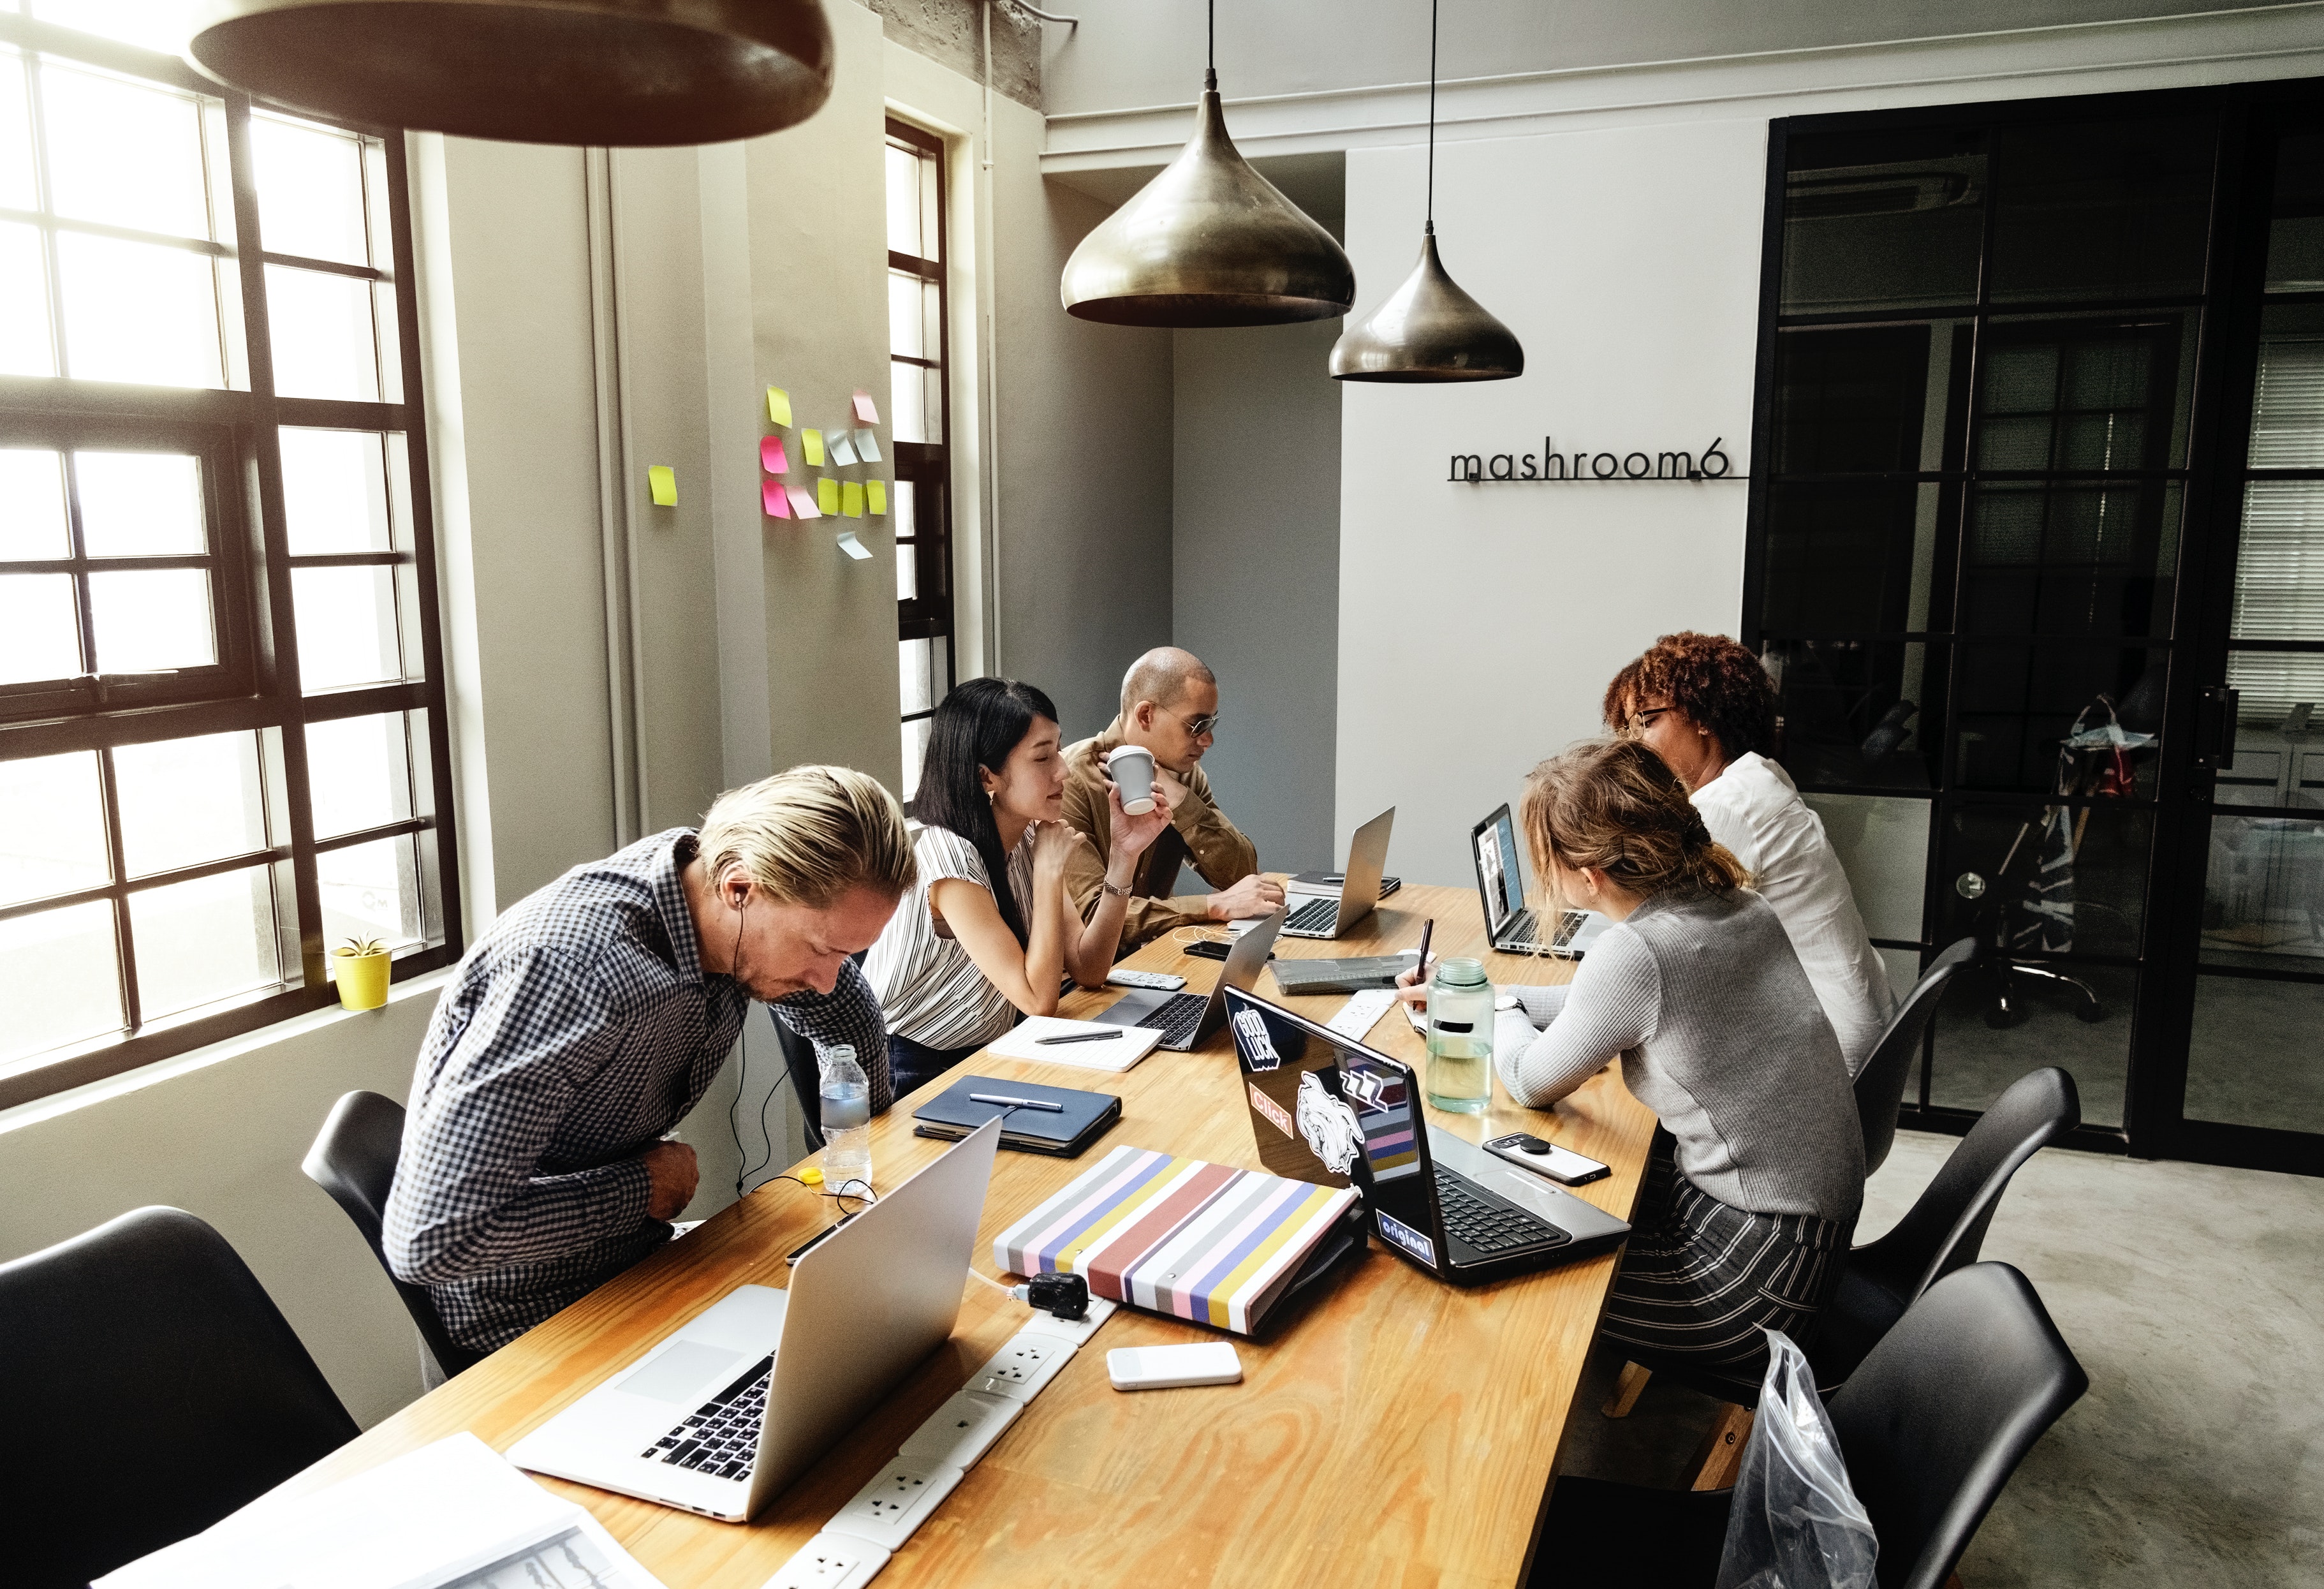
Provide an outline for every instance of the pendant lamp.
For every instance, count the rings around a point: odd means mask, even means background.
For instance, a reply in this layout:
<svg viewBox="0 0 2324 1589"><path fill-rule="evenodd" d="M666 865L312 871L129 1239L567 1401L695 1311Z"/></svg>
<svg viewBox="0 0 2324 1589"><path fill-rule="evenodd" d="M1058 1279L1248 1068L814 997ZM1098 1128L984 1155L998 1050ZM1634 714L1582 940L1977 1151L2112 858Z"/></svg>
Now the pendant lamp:
<svg viewBox="0 0 2324 1589"><path fill-rule="evenodd" d="M1352 265L1337 241L1240 157L1225 129L1213 61L1207 69L1193 138L1171 164L1081 242L1065 266L1061 284L1062 305L1077 318L1111 324L1194 328L1247 327L1329 319L1346 314L1356 293Z"/></svg>
<svg viewBox="0 0 2324 1589"><path fill-rule="evenodd" d="M834 65L832 35L819 0L210 0L198 15L186 54L205 73L270 102L335 120L510 141L595 146L683 145L737 140L791 126L812 115L829 96Z"/></svg>
<svg viewBox="0 0 2324 1589"><path fill-rule="evenodd" d="M1508 379L1524 373L1524 350L1513 333L1452 281L1441 263L1433 223L1433 198L1436 73L1436 0L1432 0L1427 209L1419 262L1406 281L1363 321L1344 332L1331 353L1328 369L1334 379L1390 383L1441 383Z"/></svg>

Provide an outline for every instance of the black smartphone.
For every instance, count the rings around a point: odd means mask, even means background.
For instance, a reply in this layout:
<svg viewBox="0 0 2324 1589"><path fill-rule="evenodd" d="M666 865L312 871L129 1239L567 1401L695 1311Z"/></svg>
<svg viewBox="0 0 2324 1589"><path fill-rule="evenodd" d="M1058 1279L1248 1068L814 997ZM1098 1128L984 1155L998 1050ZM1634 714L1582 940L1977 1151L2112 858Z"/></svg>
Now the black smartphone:
<svg viewBox="0 0 2324 1589"><path fill-rule="evenodd" d="M1496 1155L1566 1186L1582 1185L1607 1177L1610 1172L1608 1165L1556 1145L1530 1133L1517 1132L1487 1141L1482 1146Z"/></svg>
<svg viewBox="0 0 2324 1589"><path fill-rule="evenodd" d="M1191 956L1222 961L1226 960L1233 948L1231 942L1222 942L1204 939L1194 941L1185 946L1185 952ZM1271 962L1276 956L1270 952L1267 958Z"/></svg>

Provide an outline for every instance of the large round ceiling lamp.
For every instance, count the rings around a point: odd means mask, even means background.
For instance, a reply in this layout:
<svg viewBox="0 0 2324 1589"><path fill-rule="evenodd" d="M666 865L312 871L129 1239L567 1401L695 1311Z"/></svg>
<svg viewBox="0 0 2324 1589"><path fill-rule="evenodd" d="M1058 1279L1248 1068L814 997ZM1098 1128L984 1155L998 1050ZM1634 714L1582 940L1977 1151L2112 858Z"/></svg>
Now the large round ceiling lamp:
<svg viewBox="0 0 2324 1589"><path fill-rule="evenodd" d="M743 139L794 125L816 113L830 94L833 39L819 0L214 0L199 14L186 54L202 71L267 101L334 120L511 141L600 146L687 145Z"/></svg>
<svg viewBox="0 0 2324 1589"><path fill-rule="evenodd" d="M1433 223L1436 73L1436 0L1432 0L1427 207L1419 262L1406 281L1363 321L1344 332L1330 354L1329 371L1334 379L1388 383L1443 383L1508 379L1524 373L1524 350L1514 334L1451 279L1441 263Z"/></svg>
<svg viewBox="0 0 2324 1589"><path fill-rule="evenodd" d="M1335 239L1241 158L1225 130L1213 60L1207 68L1193 138L1173 162L1081 242L1064 268L1060 297L1066 310L1078 318L1111 324L1183 328L1227 328L1299 322L1343 316L1354 302L1353 266Z"/></svg>

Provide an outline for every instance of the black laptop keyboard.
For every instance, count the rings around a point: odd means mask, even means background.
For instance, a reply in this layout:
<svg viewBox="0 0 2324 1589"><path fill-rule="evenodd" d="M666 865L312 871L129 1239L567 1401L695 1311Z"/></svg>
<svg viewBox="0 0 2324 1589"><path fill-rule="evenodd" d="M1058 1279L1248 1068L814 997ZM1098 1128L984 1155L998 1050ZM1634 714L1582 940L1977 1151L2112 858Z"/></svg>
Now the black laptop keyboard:
<svg viewBox="0 0 2324 1589"><path fill-rule="evenodd" d="M1167 1048L1182 1045L1191 1039L1210 1000L1206 994L1179 993L1157 1007L1135 1024L1139 1028L1157 1030L1163 1034L1157 1046Z"/></svg>
<svg viewBox="0 0 2324 1589"><path fill-rule="evenodd" d="M1439 1166L1434 1172L1439 1201L1447 1233L1485 1256L1545 1245L1559 1245L1571 1239L1566 1233L1511 1206L1478 1198L1470 1182Z"/></svg>
<svg viewBox="0 0 2324 1589"><path fill-rule="evenodd" d="M754 1464L763 1424L773 1360L771 1354L752 1365L721 1392L697 1409L641 1455L646 1458L724 1478L748 1477Z"/></svg>
<svg viewBox="0 0 2324 1589"><path fill-rule="evenodd" d="M1336 925L1339 910L1339 901L1319 898L1301 906L1287 916L1284 924L1285 929L1296 932L1317 932L1332 930Z"/></svg>

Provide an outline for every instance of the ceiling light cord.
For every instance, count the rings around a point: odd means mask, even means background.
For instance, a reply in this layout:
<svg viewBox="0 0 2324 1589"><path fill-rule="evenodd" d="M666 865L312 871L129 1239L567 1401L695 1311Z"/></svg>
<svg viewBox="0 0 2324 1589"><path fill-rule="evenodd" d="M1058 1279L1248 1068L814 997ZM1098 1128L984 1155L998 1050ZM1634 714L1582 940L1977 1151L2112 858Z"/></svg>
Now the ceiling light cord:
<svg viewBox="0 0 2324 1589"><path fill-rule="evenodd" d="M1215 0L1206 0L1206 88L1214 90L1216 87L1215 60Z"/></svg>
<svg viewBox="0 0 2324 1589"><path fill-rule="evenodd" d="M1425 221L1425 234L1433 235L1434 159L1434 155L1438 32L1438 0L1431 0L1431 53L1426 210Z"/></svg>

